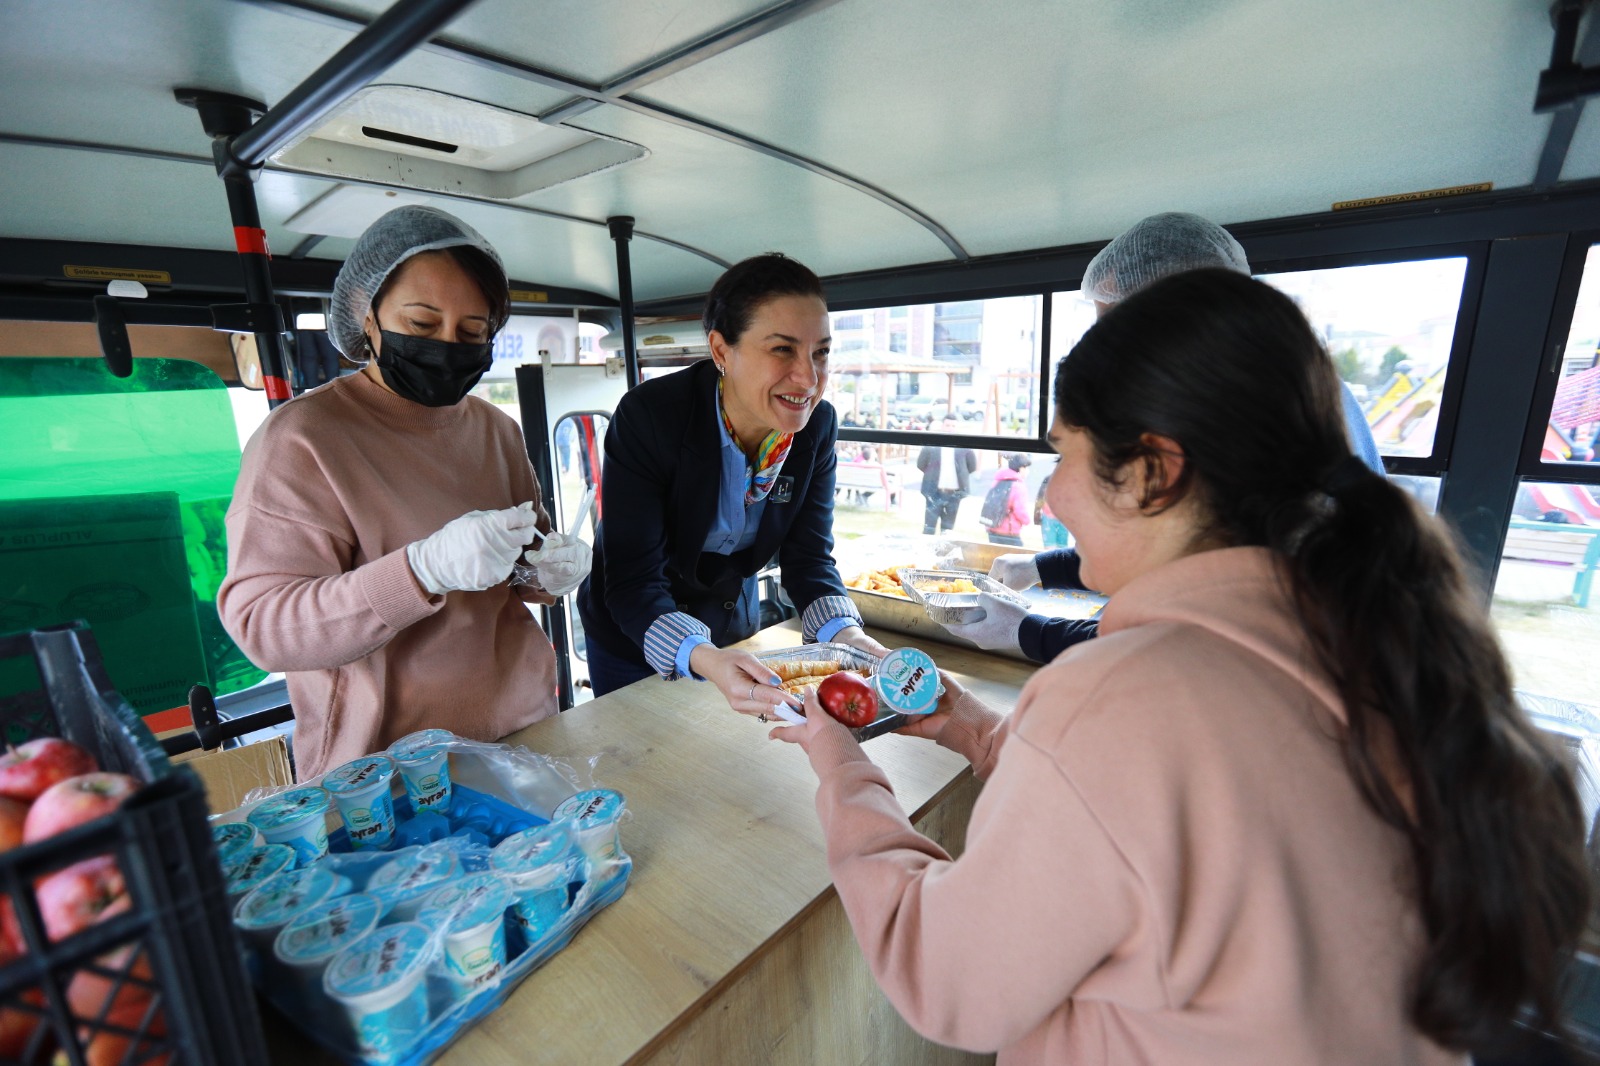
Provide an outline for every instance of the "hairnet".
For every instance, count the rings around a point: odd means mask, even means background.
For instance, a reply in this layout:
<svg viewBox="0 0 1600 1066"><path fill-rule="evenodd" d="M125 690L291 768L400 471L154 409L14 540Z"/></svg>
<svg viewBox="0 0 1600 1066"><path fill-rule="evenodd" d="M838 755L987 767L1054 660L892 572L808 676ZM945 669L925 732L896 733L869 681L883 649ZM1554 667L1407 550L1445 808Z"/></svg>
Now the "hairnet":
<svg viewBox="0 0 1600 1066"><path fill-rule="evenodd" d="M1195 214L1168 212L1145 217L1110 242L1089 263L1080 290L1084 297L1110 305L1169 275L1202 268L1225 268L1249 275L1250 268L1242 246L1220 226Z"/></svg>
<svg viewBox="0 0 1600 1066"><path fill-rule="evenodd" d="M420 204L398 207L379 218L360 236L334 281L330 310L329 333L339 350L353 359L362 359L363 325L374 295L398 266L419 253L469 245L482 251L504 272L503 262L488 241L473 228L442 210Z"/></svg>

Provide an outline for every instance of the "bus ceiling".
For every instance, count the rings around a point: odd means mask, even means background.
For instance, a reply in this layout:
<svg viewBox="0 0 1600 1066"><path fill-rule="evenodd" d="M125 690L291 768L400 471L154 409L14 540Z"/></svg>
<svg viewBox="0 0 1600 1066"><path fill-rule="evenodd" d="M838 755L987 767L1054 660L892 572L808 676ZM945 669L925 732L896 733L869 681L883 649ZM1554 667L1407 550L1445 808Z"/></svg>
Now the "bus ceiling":
<svg viewBox="0 0 1600 1066"><path fill-rule="evenodd" d="M1378 195L1452 187L1460 209L1504 202L1506 190L1577 188L1600 175L1600 132L1581 119L1584 101L1600 84L1600 32L1589 4L1464 0L1448 9L1368 0L1326 6L1243 0L1222 4L1075 5L927 0L915 10L879 0L728 0L670 10L604 3L565 13L498 0L418 0L333 6L313 0L22 1L9 5L0 94L9 104L0 149L9 187L0 216L0 298L78 266L169 272L174 293L245 293L215 325L256 330L271 381L278 293L324 293L353 234L294 229L325 199L379 213L388 202L439 202L492 237L522 288L557 306L620 308L634 298L655 307L701 291L731 261L775 247L854 287L920 270L973 267L975 276L1007 257L1091 247L1142 215L1164 208L1196 209L1248 233L1253 220L1301 218ZM494 164L545 168L539 188L498 198L491 180L473 194L443 178L480 148L468 127L520 118L559 135L547 158ZM360 94L389 88L387 123L352 121ZM1383 216L1384 207L1356 206L1339 223ZM356 164L389 160L387 180Z"/></svg>

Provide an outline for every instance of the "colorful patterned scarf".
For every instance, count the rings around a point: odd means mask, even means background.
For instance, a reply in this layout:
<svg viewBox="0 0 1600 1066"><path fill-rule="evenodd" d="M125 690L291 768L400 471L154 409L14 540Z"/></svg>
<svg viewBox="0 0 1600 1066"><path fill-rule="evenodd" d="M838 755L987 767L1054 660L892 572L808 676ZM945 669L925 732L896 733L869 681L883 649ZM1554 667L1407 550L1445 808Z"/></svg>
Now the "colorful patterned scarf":
<svg viewBox="0 0 1600 1066"><path fill-rule="evenodd" d="M775 430L767 435L758 448L754 462L746 458L746 482L745 505L749 506L766 498L770 491L792 444L793 435ZM718 378L718 404L724 427L730 439L742 449L723 402L723 380Z"/></svg>

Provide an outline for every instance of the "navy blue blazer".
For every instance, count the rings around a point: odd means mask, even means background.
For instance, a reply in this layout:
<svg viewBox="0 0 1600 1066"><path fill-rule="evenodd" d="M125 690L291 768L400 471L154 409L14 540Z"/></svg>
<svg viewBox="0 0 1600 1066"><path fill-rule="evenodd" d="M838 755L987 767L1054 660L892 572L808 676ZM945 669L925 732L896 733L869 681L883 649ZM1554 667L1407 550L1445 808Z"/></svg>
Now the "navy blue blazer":
<svg viewBox="0 0 1600 1066"><path fill-rule="evenodd" d="M577 594L587 637L618 658L644 664L642 648L647 630L663 614L683 610L707 624L718 647L742 640L759 628L757 604L740 598L746 582L777 556L783 586L800 612L822 596L846 594L832 556L832 520L836 465L837 415L829 402L819 400L805 428L795 435L778 482L767 499L753 545L729 556L702 551L716 515L722 460L716 369L707 359L681 371L643 383L626 394L615 410L605 437L602 494L605 515L598 529L591 572Z"/></svg>

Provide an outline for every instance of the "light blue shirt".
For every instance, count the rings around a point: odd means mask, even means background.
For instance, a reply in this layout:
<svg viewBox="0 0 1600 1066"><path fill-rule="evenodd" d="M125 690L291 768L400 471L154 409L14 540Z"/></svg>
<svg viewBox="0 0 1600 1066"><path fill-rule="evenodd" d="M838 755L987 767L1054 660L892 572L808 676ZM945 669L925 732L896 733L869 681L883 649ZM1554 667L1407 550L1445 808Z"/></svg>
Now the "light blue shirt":
<svg viewBox="0 0 1600 1066"><path fill-rule="evenodd" d="M1385 469L1369 425L1360 404L1346 384L1341 381L1341 396L1348 435L1353 453L1367 466L1380 475L1385 475Z"/></svg>
<svg viewBox="0 0 1600 1066"><path fill-rule="evenodd" d="M744 452L728 432L726 424L719 418L721 464L716 516L703 544L703 552L730 555L748 548L755 542L767 500L745 505L748 462ZM659 617L647 631L644 649L646 660L665 677L696 677L689 668L689 657L696 646L710 643L708 626L684 612L673 612ZM803 629L808 641L828 642L847 626L860 624L859 614L849 598L829 596L809 606L803 616Z"/></svg>

